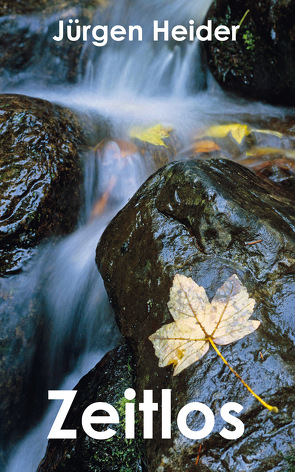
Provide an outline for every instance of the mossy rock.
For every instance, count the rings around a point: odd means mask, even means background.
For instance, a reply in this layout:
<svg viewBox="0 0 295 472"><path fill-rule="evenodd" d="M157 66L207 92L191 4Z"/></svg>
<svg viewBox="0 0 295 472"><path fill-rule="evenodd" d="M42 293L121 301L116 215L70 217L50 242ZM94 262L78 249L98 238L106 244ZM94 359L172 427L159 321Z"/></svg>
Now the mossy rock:
<svg viewBox="0 0 295 472"><path fill-rule="evenodd" d="M222 24L230 27L239 24L249 9L238 31L236 41L217 41L213 34L213 40L205 43L209 68L221 86L226 90L247 98L266 101L270 103L291 106L295 105L295 28L294 24L295 0L264 0L260 2L253 0L215 0L208 12L207 19L213 20L213 28Z"/></svg>
<svg viewBox="0 0 295 472"><path fill-rule="evenodd" d="M136 440L126 440L124 427L125 409L124 405L126 401L124 393L127 388L133 388L135 376L131 351L127 345L122 345L108 353L104 357L87 375L83 377L74 389L77 393L70 411L64 425L65 428L77 429L77 440L49 440L45 456L38 466L37 472L145 472L141 435L136 426ZM93 426L100 431L110 427L117 432L110 440L96 440L87 436L81 425L81 418L86 406L96 402L105 402L115 407L119 414L120 424Z"/></svg>

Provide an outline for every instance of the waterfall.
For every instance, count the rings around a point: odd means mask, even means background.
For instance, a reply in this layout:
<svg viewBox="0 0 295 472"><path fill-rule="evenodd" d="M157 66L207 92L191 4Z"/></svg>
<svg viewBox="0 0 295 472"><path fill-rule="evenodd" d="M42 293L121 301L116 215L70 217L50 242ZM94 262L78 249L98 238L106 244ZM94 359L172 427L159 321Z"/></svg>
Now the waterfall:
<svg viewBox="0 0 295 472"><path fill-rule="evenodd" d="M123 26L127 31L129 25L140 25L143 32L142 42L137 41L120 43L110 42L99 51L92 44L91 39L85 46L81 58L81 62L87 56L86 76L81 79L81 85L103 96L108 96L129 94L141 96L166 96L175 95L186 96L201 90L205 88L205 71L201 70L199 56L199 43L197 39L192 43L164 42L162 33L156 43L153 39L153 21L158 20L159 27L163 27L164 21L169 21L169 29L179 24L189 27L189 19L194 20L197 26L201 23L212 0L199 0L198 2L189 0L172 0L152 1L138 0L131 2L127 0L118 0L103 12L96 15L94 19L94 24L107 24L110 28L117 24Z"/></svg>
<svg viewBox="0 0 295 472"><path fill-rule="evenodd" d="M57 414L60 406L54 403L48 410L40 424L36 427L21 441L12 455L5 472L24 472L28 471L32 472L37 469L39 463L44 454L46 443L46 438ZM64 381L60 388L64 390L73 389L80 379L84 375L100 360L104 353L103 350L91 353L85 354L80 360L75 369Z"/></svg>
<svg viewBox="0 0 295 472"><path fill-rule="evenodd" d="M115 346L121 338L99 273L95 263L95 251L101 234L109 221L129 199L147 175L139 157L135 152L131 159L118 159L120 150L115 142L110 141L98 152L90 151L84 158L84 175L85 205L83 209L80 227L74 232L57 243L53 242L41 247L38 253L27 269L22 274L6 279L2 279L0 286L2 293L13 293L13 296L3 299L0 309L10 314L6 328L17 330L23 315L30 312L33 299L35 309L41 313L45 327L41 330L43 341L36 351L26 353L26 346L17 354L30 360L32 367L28 372L30 379L30 387L23 397L23 404L35 407L47 394L47 390L57 388L65 373L74 368L80 357L84 356L84 363L90 370L99 360L102 355L98 351L106 352ZM54 406L46 416L40 425L27 436L13 453L6 470L13 472L32 472L32 465L37 466L45 451L49 425L53 417ZM102 215L94 215L92 209L95 202L100 201L101 197L107 189L111 178L115 183ZM33 339L40 335L38 326L30 324L26 331L27 338ZM72 389L81 376L81 370L71 376L70 386ZM9 356L15 356L15 342L10 348ZM31 447L37 437L39 438L38 447ZM25 461L23 451L27 448ZM129 185L124 185L128 179Z"/></svg>

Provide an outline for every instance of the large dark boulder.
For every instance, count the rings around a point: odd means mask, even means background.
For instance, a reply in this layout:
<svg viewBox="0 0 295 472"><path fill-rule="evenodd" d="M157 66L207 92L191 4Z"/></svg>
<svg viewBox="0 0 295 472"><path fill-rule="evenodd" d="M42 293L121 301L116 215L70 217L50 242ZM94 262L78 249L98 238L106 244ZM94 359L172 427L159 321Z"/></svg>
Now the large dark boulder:
<svg viewBox="0 0 295 472"><path fill-rule="evenodd" d="M47 101L18 95L4 95L0 95L0 158L1 168L0 191L0 261L1 265L0 274L19 269L24 261L28 258L36 244L46 237L69 233L75 228L81 203L80 186L82 177L79 152L84 142L84 138L80 123L73 113Z"/></svg>
<svg viewBox="0 0 295 472"><path fill-rule="evenodd" d="M125 407L126 400L124 394L126 388L133 388L134 382L133 362L131 353L127 345L121 345L116 349L107 353L101 361L86 375L82 378L74 389L77 393L70 411L63 427L71 429L77 429L77 440L50 440L45 455L38 468L38 472L88 472L92 471L107 472L121 472L125 471L140 472L145 471L141 444L142 440L137 425L136 440L126 440L124 427ZM117 432L110 440L96 440L87 436L81 425L81 418L84 411L89 405L96 402L105 402L115 407L119 414L120 424L93 426L98 432L110 427Z"/></svg>
<svg viewBox="0 0 295 472"><path fill-rule="evenodd" d="M222 24L230 27L239 24L247 10L249 10L237 34L237 41L217 41L213 35L213 40L205 43L207 58L210 70L221 86L227 90L248 98L259 100L264 100L271 103L294 106L295 100L295 28L294 24L295 8L295 0L264 0L260 2L253 0L242 1L238 0L214 0L212 5L207 15L207 19L213 19L213 28Z"/></svg>
<svg viewBox="0 0 295 472"><path fill-rule="evenodd" d="M295 324L293 315L295 272L295 221L294 200L288 197L268 181L263 181L249 170L229 161L213 159L206 161L186 161L169 164L152 176L113 220L103 234L97 250L97 263L100 270L122 334L131 342L137 366L137 390L153 389L155 401L161 403L161 389L172 388L172 440L161 440L161 419L154 413L154 440L145 441L149 472L216 471L284 472L287 467L286 459L293 451L295 427L293 412L295 404L294 331ZM173 378L172 367L160 368L151 343L147 338L164 324L173 321L167 307L170 287L176 273L190 277L204 287L210 299L227 278L236 273L256 302L253 318L261 321L261 328L238 342L221 348L223 355L251 387L269 403L280 408L275 416L262 407L229 370L212 349L203 358ZM190 440L181 435L175 419L182 406L194 401L205 403L214 413L216 421L212 433L201 441ZM229 441L219 435L224 423L219 414L222 405L233 400L244 406L240 418L245 426L245 433L237 440ZM203 425L203 417L192 415L188 418L190 429L199 430ZM202 443L198 469L195 464ZM250 245L244 243L261 241Z"/></svg>

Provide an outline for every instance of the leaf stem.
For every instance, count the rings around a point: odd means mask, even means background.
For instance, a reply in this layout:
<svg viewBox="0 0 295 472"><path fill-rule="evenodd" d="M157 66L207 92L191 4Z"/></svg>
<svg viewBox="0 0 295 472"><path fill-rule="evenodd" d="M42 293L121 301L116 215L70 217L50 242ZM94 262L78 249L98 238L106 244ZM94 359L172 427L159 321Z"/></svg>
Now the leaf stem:
<svg viewBox="0 0 295 472"><path fill-rule="evenodd" d="M278 413L278 408L274 406L269 405L256 394L255 393L245 382L235 370L231 367L218 349L213 340L209 337L208 338L208 339L210 343L216 352L223 361L231 371L242 383L255 398L265 407L270 411L275 412L273 413Z"/></svg>
<svg viewBox="0 0 295 472"><path fill-rule="evenodd" d="M250 10L248 9L245 13L240 21L239 26L241 27L242 24L248 14Z"/></svg>

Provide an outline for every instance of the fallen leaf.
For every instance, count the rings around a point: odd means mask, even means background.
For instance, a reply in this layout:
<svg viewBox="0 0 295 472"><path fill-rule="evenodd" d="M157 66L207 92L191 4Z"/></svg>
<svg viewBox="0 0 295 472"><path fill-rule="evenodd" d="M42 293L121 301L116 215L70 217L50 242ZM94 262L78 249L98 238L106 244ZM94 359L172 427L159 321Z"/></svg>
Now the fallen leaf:
<svg viewBox="0 0 295 472"><path fill-rule="evenodd" d="M170 293L170 299L168 305L169 310L176 322L165 325L149 338L153 342L156 354L160 359L159 365L163 367L170 364L175 364L174 376L176 375L200 358L209 350L209 337L217 344L228 344L242 338L257 329L260 323L259 321L247 321L252 314L255 303L255 299L249 299L247 292L236 275L231 276L217 292L211 303L209 301L203 287L199 286L190 278L176 274Z"/></svg>
<svg viewBox="0 0 295 472"><path fill-rule="evenodd" d="M170 298L168 304L169 310L175 321L162 327L149 337L153 344L156 355L159 359L159 366L163 367L174 364L174 376L177 375L189 366L203 357L209 349L210 344L230 369L257 399L270 410L277 411L277 407L272 407L261 400L229 365L215 345L226 345L236 341L255 331L261 323L256 320L249 320L254 308L255 300L249 297L246 289L238 278L236 274L232 275L217 291L211 303L209 301L203 287L198 285L190 278L176 274L170 292Z"/></svg>
<svg viewBox="0 0 295 472"><path fill-rule="evenodd" d="M202 141L195 142L193 145L193 151L196 153L208 153L221 150L221 149L214 141L206 140L200 140Z"/></svg>
<svg viewBox="0 0 295 472"><path fill-rule="evenodd" d="M252 147L246 152L246 156L257 157L261 157L265 156L266 157L274 155L283 155L291 159L295 159L295 150L293 149L274 148L270 147L268 148Z"/></svg>
<svg viewBox="0 0 295 472"><path fill-rule="evenodd" d="M131 142L127 140L120 139L116 139L115 141L118 145L120 149L122 157L124 158L132 155L138 152L138 148Z"/></svg>
<svg viewBox="0 0 295 472"><path fill-rule="evenodd" d="M276 131L271 130L255 129L251 129L251 132L256 132L258 133L270 135L280 138L280 139L284 137L285 136L281 133Z"/></svg>
<svg viewBox="0 0 295 472"><path fill-rule="evenodd" d="M240 145L244 138L245 137L252 133L257 133L271 135L277 137L281 139L284 135L279 132L271 130L257 129L252 128L245 124L235 123L230 124L222 125L214 125L208 128L199 136L199 138L204 137L223 138L230 134Z"/></svg>
<svg viewBox="0 0 295 472"><path fill-rule="evenodd" d="M173 130L172 128L164 127L161 123L155 126L147 129L145 128L135 127L131 129L129 134L131 138L136 138L142 141L144 141L157 146L161 145L162 146L167 147L163 140L164 138L168 138Z"/></svg>
<svg viewBox="0 0 295 472"><path fill-rule="evenodd" d="M247 125L238 123L222 125L215 125L208 128L200 137L204 137L206 136L214 138L224 138L230 133L234 139L240 144L245 136L249 135L251 131Z"/></svg>

